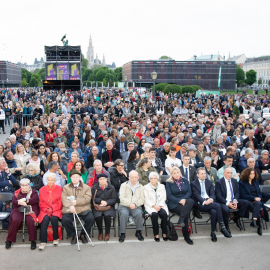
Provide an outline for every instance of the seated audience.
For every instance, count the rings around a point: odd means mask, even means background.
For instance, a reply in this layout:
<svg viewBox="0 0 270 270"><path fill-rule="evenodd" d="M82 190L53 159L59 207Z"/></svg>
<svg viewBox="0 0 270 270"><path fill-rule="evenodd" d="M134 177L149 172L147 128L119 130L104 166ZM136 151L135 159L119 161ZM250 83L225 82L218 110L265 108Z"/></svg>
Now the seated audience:
<svg viewBox="0 0 270 270"><path fill-rule="evenodd" d="M39 203L40 211L38 219L40 226L40 241L39 250L44 250L45 246L47 242L47 230L50 221L53 231L53 246L57 246L59 241L58 228L58 222L62 217L62 200L61 202L62 187L55 185L56 179L56 175L53 173L49 173L47 176L47 185L41 188L39 192Z"/></svg>
<svg viewBox="0 0 270 270"><path fill-rule="evenodd" d="M149 176L151 172L157 172L155 168L153 167L151 162L150 159L146 158L144 158L138 162L137 167L135 171L137 171L139 176L139 180L140 184L144 186L149 183Z"/></svg>
<svg viewBox="0 0 270 270"><path fill-rule="evenodd" d="M110 173L105 170L102 166L102 163L99 159L95 160L93 164L93 169L92 167L88 169L88 171L87 175L88 175L86 183L87 184L92 188L94 184L98 182L97 177L98 175L102 173L107 175L109 180L110 180Z"/></svg>
<svg viewBox="0 0 270 270"><path fill-rule="evenodd" d="M132 150L128 158L127 163L127 172L129 173L131 171L136 169L137 165L140 160L139 157L139 152L138 154L137 150Z"/></svg>
<svg viewBox="0 0 270 270"><path fill-rule="evenodd" d="M120 151L116 149L113 148L113 145L111 141L109 140L107 140L106 145L107 149L106 151L102 153L102 164L103 166L106 170L114 165L115 160L120 159L121 159Z"/></svg>
<svg viewBox="0 0 270 270"><path fill-rule="evenodd" d="M159 182L159 175L155 172L150 172L149 177L150 183L144 186L144 194L145 200L144 204L146 212L151 215L151 220L153 228L154 239L156 242L160 242L159 235L159 230L158 217L162 218L161 219L161 228L164 242L168 240L167 235L167 218L169 213L168 208L166 204L166 193L165 186Z"/></svg>
<svg viewBox="0 0 270 270"><path fill-rule="evenodd" d="M38 165L33 163L29 163L26 167L26 175L22 177L30 180L30 186L34 189L38 191L43 185L43 178L40 174L40 169Z"/></svg>
<svg viewBox="0 0 270 270"><path fill-rule="evenodd" d="M49 169L43 176L43 183L45 187L47 184L47 178L50 173L54 173L56 175L56 179L55 184L61 186L62 188L65 184L65 179L67 178L66 176L60 168L59 163L56 161L51 161L49 164Z"/></svg>
<svg viewBox="0 0 270 270"><path fill-rule="evenodd" d="M99 151L98 147L94 146L92 149L91 153L87 156L86 169L92 168L93 166L94 161L97 160L101 160L101 156L99 155Z"/></svg>
<svg viewBox="0 0 270 270"><path fill-rule="evenodd" d="M85 185L87 178L87 171L85 169L84 165L82 161L78 160L78 161L74 163L72 170L74 170L74 169L80 172L82 177L81 180ZM71 183L70 175L70 171L67 176L67 184Z"/></svg>

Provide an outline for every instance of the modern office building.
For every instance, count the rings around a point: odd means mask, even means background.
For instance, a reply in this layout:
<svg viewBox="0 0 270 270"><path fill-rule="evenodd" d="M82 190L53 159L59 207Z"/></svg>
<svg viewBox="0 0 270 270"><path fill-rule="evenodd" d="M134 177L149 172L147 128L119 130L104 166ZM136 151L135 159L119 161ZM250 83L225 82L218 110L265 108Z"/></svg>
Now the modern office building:
<svg viewBox="0 0 270 270"><path fill-rule="evenodd" d="M127 82L139 87L141 82L142 87L150 87L153 83L151 76L152 71L156 71L158 75L157 76L156 83L166 83L175 84L183 86L188 85L197 85L206 90L219 90L218 85L219 71L221 66L221 81L220 90L235 90L236 76L236 63L232 61L205 61L201 60L185 61L178 61L170 59L161 59L157 60L141 60L131 61L123 65L122 71L123 81L127 75ZM140 83L140 76L143 76Z"/></svg>
<svg viewBox="0 0 270 270"><path fill-rule="evenodd" d="M21 76L21 69L20 65L6 61L0 61L0 88L11 87L19 87L21 84L22 77Z"/></svg>

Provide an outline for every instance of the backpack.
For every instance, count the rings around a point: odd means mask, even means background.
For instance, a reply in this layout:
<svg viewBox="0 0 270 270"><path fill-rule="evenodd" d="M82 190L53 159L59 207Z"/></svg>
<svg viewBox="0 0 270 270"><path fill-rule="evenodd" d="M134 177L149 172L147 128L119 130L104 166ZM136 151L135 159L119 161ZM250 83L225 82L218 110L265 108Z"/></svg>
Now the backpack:
<svg viewBox="0 0 270 270"><path fill-rule="evenodd" d="M178 236L174 227L173 223L169 221L167 221L167 236L170 241L176 241L178 240Z"/></svg>

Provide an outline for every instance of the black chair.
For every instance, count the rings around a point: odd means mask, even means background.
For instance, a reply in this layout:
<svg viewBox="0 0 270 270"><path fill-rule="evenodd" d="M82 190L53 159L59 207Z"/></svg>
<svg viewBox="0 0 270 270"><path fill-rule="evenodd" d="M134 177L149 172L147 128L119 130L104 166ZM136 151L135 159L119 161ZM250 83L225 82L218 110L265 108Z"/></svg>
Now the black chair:
<svg viewBox="0 0 270 270"><path fill-rule="evenodd" d="M6 212L6 203L12 201L13 194L11 193L0 193L0 201L4 202L3 203L3 208L1 212L0 213L0 221L5 220L10 216L10 212ZM0 230L1 231L3 231L3 229Z"/></svg>
<svg viewBox="0 0 270 270"><path fill-rule="evenodd" d="M178 214L174 213L169 211L169 217L168 221L173 223L173 224L175 228L175 230L181 230L182 232L182 227L181 227L176 223L172 222L171 220L174 216L178 216ZM189 215L189 224L188 228L189 232L189 237L192 232L193 234L192 221L190 218L190 217ZM197 231L196 232L197 234Z"/></svg>
<svg viewBox="0 0 270 270"><path fill-rule="evenodd" d="M260 189L262 193L270 193L270 185L264 185L260 186ZM270 203L266 203L263 205L267 208L266 209L268 213L270 210ZM268 231L268 229L267 222L265 220L265 226ZM269 175L269 179L263 179L266 180L270 180L270 173L266 175Z"/></svg>
<svg viewBox="0 0 270 270"><path fill-rule="evenodd" d="M165 185L166 187L166 182L169 178L171 176L167 175L162 175L160 177L161 179L161 183Z"/></svg>
<svg viewBox="0 0 270 270"><path fill-rule="evenodd" d="M261 176L263 182L267 180L270 180L270 173L262 173ZM266 193L270 193L270 189L268 192L263 192ZM264 186L267 187L267 186L268 185ZM269 185L268 187L270 187Z"/></svg>
<svg viewBox="0 0 270 270"><path fill-rule="evenodd" d="M55 147L53 142L47 142L48 147L53 149L53 151Z"/></svg>
<svg viewBox="0 0 270 270"><path fill-rule="evenodd" d="M211 220L211 216L210 212L205 212L199 211L200 214L209 214L209 216L206 221L202 221L196 222L195 218L197 217L194 214L194 207L192 211L192 216L193 216L191 220L191 224L193 221L194 225L196 234L197 232L197 226L206 225L211 225L211 222L208 222ZM217 229L216 230L217 232Z"/></svg>

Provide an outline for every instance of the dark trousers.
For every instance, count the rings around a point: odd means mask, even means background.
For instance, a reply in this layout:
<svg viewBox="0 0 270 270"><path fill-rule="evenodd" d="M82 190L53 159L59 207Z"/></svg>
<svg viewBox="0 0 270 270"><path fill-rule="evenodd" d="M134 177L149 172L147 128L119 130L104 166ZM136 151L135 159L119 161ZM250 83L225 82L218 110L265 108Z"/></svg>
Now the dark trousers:
<svg viewBox="0 0 270 270"><path fill-rule="evenodd" d="M43 219L41 223L40 233L40 237L41 243L47 243L47 231L49 223L50 220L51 222L51 223L53 231L53 238L54 240L58 240L59 236L58 235L58 219L60 218L52 215L50 218L47 214Z"/></svg>
<svg viewBox="0 0 270 270"><path fill-rule="evenodd" d="M76 235L76 233L75 228L73 224L74 218L72 213L64 213L62 217L62 224L67 232L68 237L72 237ZM78 214L79 218L84 221L84 227L89 235L90 235L92 224L93 226L94 221L94 217L91 211L89 211L86 215ZM81 235L85 235L85 232L82 227L81 234ZM75 219L77 220L77 216Z"/></svg>
<svg viewBox="0 0 270 270"><path fill-rule="evenodd" d="M161 219L161 226L162 234L167 234L167 216L168 216L165 210L161 208L159 212L154 212L151 214L151 218L153 229L154 236L159 235L159 230L158 217L162 218Z"/></svg>
<svg viewBox="0 0 270 270"><path fill-rule="evenodd" d="M16 242L16 236L18 231L20 227L20 225L23 220L24 214L19 212L13 212L11 217L10 220L10 227L8 233L7 241ZM25 215L25 221L26 223L29 236L29 241L35 241L37 240L36 231L36 227L33 218L29 215Z"/></svg>
<svg viewBox="0 0 270 270"><path fill-rule="evenodd" d="M239 199L237 205L239 212L238 216L243 217L245 216L247 209L251 208L250 207L249 201L243 199ZM228 226L229 218L230 211L229 213L230 208L225 204L220 204L222 210L223 218L223 219L225 226Z"/></svg>
<svg viewBox="0 0 270 270"><path fill-rule="evenodd" d="M186 202L184 206L181 204L179 204L176 208L172 209L171 208L171 213L172 212L180 216L180 218L183 218L184 220L185 225L182 230L183 234L188 233L188 226L189 216L193 206L194 202L192 199L186 199Z"/></svg>
<svg viewBox="0 0 270 270"><path fill-rule="evenodd" d="M106 235L110 234L111 220L112 219L111 216L104 216L105 228L105 235ZM99 232L99 234L102 234L103 232L102 224L103 218L103 216L98 216L100 217L96 217L95 219Z"/></svg>
<svg viewBox="0 0 270 270"><path fill-rule="evenodd" d="M223 222L222 210L221 209L220 204L214 202L208 205L204 205L198 204L199 205L194 205L194 209L195 208L202 212L207 212L211 214L211 231L215 231L216 230L216 226L217 222Z"/></svg>
<svg viewBox="0 0 270 270"><path fill-rule="evenodd" d="M4 133L5 131L5 126L4 121L6 120L0 120L0 132L2 127L3 131Z"/></svg>
<svg viewBox="0 0 270 270"><path fill-rule="evenodd" d="M249 201L249 208L252 213L252 219L255 218L260 219L260 212L262 205L260 201L257 201L253 202Z"/></svg>

